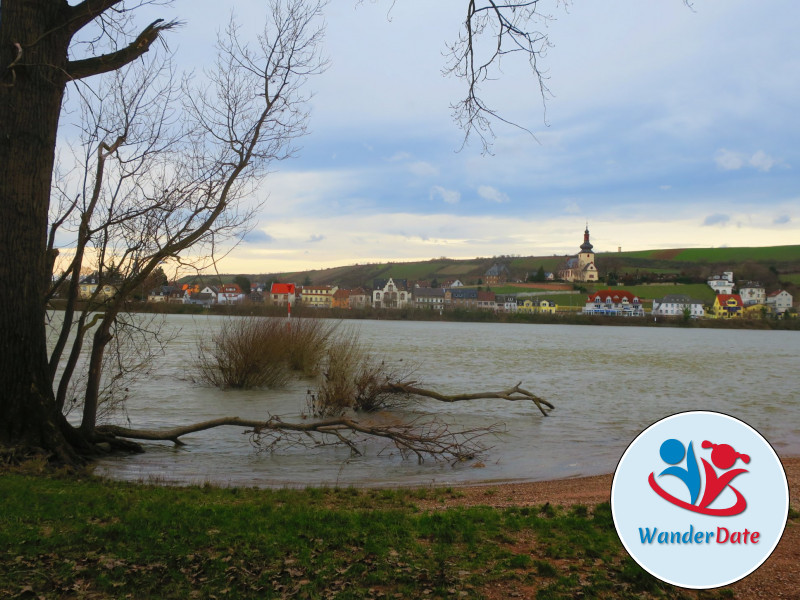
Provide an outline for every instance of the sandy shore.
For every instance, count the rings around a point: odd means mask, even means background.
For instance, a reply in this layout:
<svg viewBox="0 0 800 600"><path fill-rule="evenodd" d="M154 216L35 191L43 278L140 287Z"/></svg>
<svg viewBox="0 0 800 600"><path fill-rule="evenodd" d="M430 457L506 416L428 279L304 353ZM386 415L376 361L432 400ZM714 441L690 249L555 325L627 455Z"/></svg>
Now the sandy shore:
<svg viewBox="0 0 800 600"><path fill-rule="evenodd" d="M478 485L458 487L459 497L448 499L445 506L487 505L496 507L538 505L548 502L555 505L594 504L610 500L612 474L598 476L541 482ZM782 539L769 559L751 575L731 586L737 600L746 600L760 598L783 598L800 599L800 527L790 522L785 529ZM800 457L782 457L790 492L790 507L800 511ZM439 499L426 506L425 500L419 503L427 508L441 508L441 503Z"/></svg>

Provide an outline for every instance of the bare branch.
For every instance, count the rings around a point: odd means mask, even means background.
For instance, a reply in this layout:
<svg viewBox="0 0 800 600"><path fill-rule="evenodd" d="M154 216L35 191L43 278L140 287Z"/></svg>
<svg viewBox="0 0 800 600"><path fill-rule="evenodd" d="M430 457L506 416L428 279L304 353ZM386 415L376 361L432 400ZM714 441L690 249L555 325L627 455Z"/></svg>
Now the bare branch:
<svg viewBox="0 0 800 600"><path fill-rule="evenodd" d="M404 456L415 456L420 462L429 457L437 460L460 461L476 458L488 449L482 442L484 437L499 433L503 429L496 425L452 432L448 425L438 420L424 420L398 425L381 425L365 423L343 417L309 422L291 423L273 415L266 422L236 417L225 417L165 430L133 429L109 425L97 427L98 433L133 439L159 441L169 441L182 446L181 436L222 426L233 426L248 427L253 444L266 451L275 451L282 447L297 445L305 446L336 445L345 445L355 454L362 454L359 444L364 439L374 438L387 440Z"/></svg>
<svg viewBox="0 0 800 600"><path fill-rule="evenodd" d="M137 36L135 40L126 47L114 52L85 59L69 61L65 69L69 79L77 80L94 75L115 71L137 59L149 50L151 45L155 42L164 31L173 29L180 25L177 21L164 22L163 19L158 19L149 25Z"/></svg>
<svg viewBox="0 0 800 600"><path fill-rule="evenodd" d="M492 122L499 121L531 133L527 128L504 117L486 103L481 94L481 85L498 77L502 72L502 63L509 58L519 56L526 60L533 76L537 82L543 105L549 95L545 75L539 64L539 59L545 56L551 44L547 34L542 31L552 17L538 11L540 0L508 0L501 2L494 0L468 0L467 13L459 39L448 45L447 52L449 63L442 72L464 80L468 91L462 100L452 105L454 119L464 131L464 145L473 134L478 136L484 152L489 153L494 136Z"/></svg>
<svg viewBox="0 0 800 600"><path fill-rule="evenodd" d="M396 393L426 397L447 403L479 399L500 399L508 401L532 401L539 409L543 416L547 416L546 408L553 409L554 405L530 392L521 388L521 382L514 386L505 390L446 395L435 391L417 387L414 382L388 382L381 388L384 393Z"/></svg>

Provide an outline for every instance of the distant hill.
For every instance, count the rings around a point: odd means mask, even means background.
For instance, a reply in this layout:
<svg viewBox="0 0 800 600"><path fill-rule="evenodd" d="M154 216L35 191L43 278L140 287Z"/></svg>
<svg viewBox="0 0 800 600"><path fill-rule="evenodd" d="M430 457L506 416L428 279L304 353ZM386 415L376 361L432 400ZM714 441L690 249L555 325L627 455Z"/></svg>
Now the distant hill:
<svg viewBox="0 0 800 600"><path fill-rule="evenodd" d="M664 249L627 252L604 252L596 254L596 262L601 278L611 274L622 280L632 282L679 279L683 282L703 282L711 274L733 270L736 280L756 280L775 286L782 282L800 285L800 245L787 246L718 248ZM467 285L480 285L487 270L496 263L504 263L509 269L513 280L524 281L541 267L546 271L556 273L570 255L521 257L504 256L460 260L443 258L414 262L394 262L352 265L316 270L282 273L266 273L245 275L254 282L282 281L301 284L307 280L316 285L337 285L350 288L371 285L374 279L400 278L412 281L436 279L440 284L457 278ZM222 276L223 281L233 280L234 275Z"/></svg>

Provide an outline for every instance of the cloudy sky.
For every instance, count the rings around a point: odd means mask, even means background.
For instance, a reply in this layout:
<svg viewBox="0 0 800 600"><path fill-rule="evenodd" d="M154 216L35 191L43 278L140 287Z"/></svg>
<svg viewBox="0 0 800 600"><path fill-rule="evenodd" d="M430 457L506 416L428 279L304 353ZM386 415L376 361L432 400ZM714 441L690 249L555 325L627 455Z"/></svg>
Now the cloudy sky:
<svg viewBox="0 0 800 600"><path fill-rule="evenodd" d="M570 5L542 0L543 10L554 18L543 26L553 44L542 63L552 95L543 106L537 83L521 64L505 63L503 76L485 87L485 96L502 115L533 132L498 124L492 155L483 155L477 142L462 148L463 135L451 118L450 106L465 92L462 82L441 76L446 44L457 36L466 0L333 0L325 10L327 71L308 83L314 94L310 127L297 158L284 162L262 184L258 195L267 200L253 232L219 267L224 272L266 273L372 261L575 253L588 221L596 251L679 247L756 246L800 243L800 120L796 112L800 104L800 2L787 0L758 4L743 0L696 0L692 11L680 0L577 0ZM217 28L228 19L232 5L247 30L264 21L264 1L177 0L162 16L187 21L169 42L182 66L198 69L209 58Z"/></svg>

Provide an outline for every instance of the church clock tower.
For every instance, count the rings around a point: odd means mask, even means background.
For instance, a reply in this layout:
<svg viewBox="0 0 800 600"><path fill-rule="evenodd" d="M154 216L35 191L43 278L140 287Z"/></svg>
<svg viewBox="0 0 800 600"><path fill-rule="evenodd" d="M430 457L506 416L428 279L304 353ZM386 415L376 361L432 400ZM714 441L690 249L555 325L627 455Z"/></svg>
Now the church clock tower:
<svg viewBox="0 0 800 600"><path fill-rule="evenodd" d="M584 239L583 243L580 247L580 252L578 255L578 264L579 280L589 282L594 281L598 281L598 275L595 263L595 256L593 250L593 246L590 242L590 235L587 223L584 235Z"/></svg>

